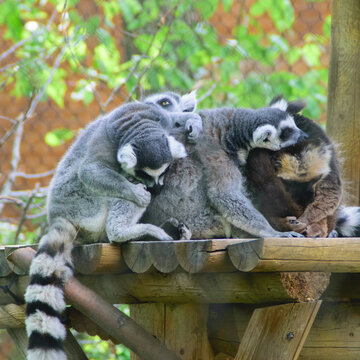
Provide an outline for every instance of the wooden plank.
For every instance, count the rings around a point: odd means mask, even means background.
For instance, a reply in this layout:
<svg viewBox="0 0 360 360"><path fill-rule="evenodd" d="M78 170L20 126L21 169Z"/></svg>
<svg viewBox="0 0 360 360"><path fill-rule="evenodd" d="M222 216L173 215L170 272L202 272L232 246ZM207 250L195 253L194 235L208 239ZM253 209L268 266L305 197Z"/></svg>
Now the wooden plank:
<svg viewBox="0 0 360 360"><path fill-rule="evenodd" d="M140 274L82 275L76 276L82 283L102 296L108 301L115 304L120 303L160 302L167 303L186 303L190 302L201 303L267 303L296 301L302 299L313 298L315 293L319 297L324 289L321 284L312 284L316 287L309 286L313 281L311 277L301 275L297 277L299 285L304 281L299 293L291 293L291 285L281 273L225 273L201 274L175 273L169 274L152 273ZM15 294L21 297L24 293L29 280L27 276L19 276L12 288ZM0 292L0 306L15 302L10 295ZM353 285L353 298L359 298L359 291ZM0 285L8 284L10 279L6 278L0 278ZM339 292L335 298L343 295ZM314 291L317 289L322 291Z"/></svg>
<svg viewBox="0 0 360 360"><path fill-rule="evenodd" d="M24 305L9 304L4 306L0 306L0 329L13 328L20 328L24 327L25 315L25 305Z"/></svg>
<svg viewBox="0 0 360 360"><path fill-rule="evenodd" d="M173 271L178 267L179 263L175 252L174 241L160 241L158 242L152 242L149 246L150 258L153 265L156 269L163 273L169 273Z"/></svg>
<svg viewBox="0 0 360 360"><path fill-rule="evenodd" d="M151 271L152 265L152 261L150 255L149 242L143 241L133 241L127 243L122 246L122 252L124 260L126 264L133 272L138 273L142 273L146 272Z"/></svg>
<svg viewBox="0 0 360 360"><path fill-rule="evenodd" d="M175 252L182 268L189 273L208 272L226 272L233 271L236 269L232 265L227 255L227 246L234 243L243 242L239 239L217 239L215 240L197 240L179 241L175 242Z"/></svg>
<svg viewBox="0 0 360 360"><path fill-rule="evenodd" d="M122 258L121 246L113 244L89 244L87 245L78 246L73 249L72 255L75 267L75 271L84 274L120 273L128 272L128 268L125 264Z"/></svg>
<svg viewBox="0 0 360 360"><path fill-rule="evenodd" d="M359 139L360 129L360 66L359 62L360 56L360 2L357 0L344 0L340 1L334 0L332 2L331 46L328 91L327 126L327 132L340 147L342 162L342 172L346 183L350 185L346 187L349 198L353 205L360 205L360 143Z"/></svg>
<svg viewBox="0 0 360 360"><path fill-rule="evenodd" d="M238 270L245 271L263 272L284 271L315 271L338 272L360 272L360 238L318 238L314 239L310 238L299 239L291 238L268 238L251 240L234 244L228 246L228 254L233 264Z"/></svg>
<svg viewBox="0 0 360 360"><path fill-rule="evenodd" d="M253 314L240 344L235 360L296 360L298 357L320 306L321 301L304 303L286 304L256 309Z"/></svg>
<svg viewBox="0 0 360 360"><path fill-rule="evenodd" d="M140 304L138 305L131 305L131 316L134 320L159 339L163 341L168 348L173 350L182 360L212 360L214 357L213 352L209 343L207 333L208 305L192 304ZM132 353L131 360L139 360L141 358Z"/></svg>
<svg viewBox="0 0 360 360"><path fill-rule="evenodd" d="M360 302L352 303L343 303L323 302L318 313L300 354L299 359L304 360L326 360L330 359L335 360L356 360L360 359ZM208 329L210 342L214 350L215 354L224 353L231 357L235 356L241 340L244 334L252 313L256 307L252 305L228 304L210 304Z"/></svg>

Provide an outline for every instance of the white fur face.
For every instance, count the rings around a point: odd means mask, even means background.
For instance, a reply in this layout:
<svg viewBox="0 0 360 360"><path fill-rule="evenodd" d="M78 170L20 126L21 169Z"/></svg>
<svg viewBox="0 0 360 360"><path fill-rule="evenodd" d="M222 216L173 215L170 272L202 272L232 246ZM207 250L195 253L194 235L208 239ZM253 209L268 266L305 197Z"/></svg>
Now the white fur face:
<svg viewBox="0 0 360 360"><path fill-rule="evenodd" d="M178 141L172 136L168 136L168 141L170 152L172 156L174 159L183 158L187 156L187 154L184 145Z"/></svg>
<svg viewBox="0 0 360 360"><path fill-rule="evenodd" d="M128 173L132 175L134 175L134 169L137 163L137 159L134 151L131 145L130 144L126 144L119 149L117 155L117 159L123 170Z"/></svg>
<svg viewBox="0 0 360 360"><path fill-rule="evenodd" d="M265 148L271 150L279 150L280 148L280 141L278 135L277 129L272 125L268 124L258 127L253 133L253 140L252 147L257 148Z"/></svg>
<svg viewBox="0 0 360 360"><path fill-rule="evenodd" d="M264 148L274 151L293 145L301 139L306 137L306 134L301 131L296 125L294 120L292 116L288 115L285 119L280 122L278 127L268 124L260 126L254 131L253 136L253 141L251 147Z"/></svg>
<svg viewBox="0 0 360 360"><path fill-rule="evenodd" d="M158 184L163 185L163 176L165 172L169 165L169 163L165 163L163 166L158 169L151 169L146 167L142 169L142 170L154 179L155 184Z"/></svg>

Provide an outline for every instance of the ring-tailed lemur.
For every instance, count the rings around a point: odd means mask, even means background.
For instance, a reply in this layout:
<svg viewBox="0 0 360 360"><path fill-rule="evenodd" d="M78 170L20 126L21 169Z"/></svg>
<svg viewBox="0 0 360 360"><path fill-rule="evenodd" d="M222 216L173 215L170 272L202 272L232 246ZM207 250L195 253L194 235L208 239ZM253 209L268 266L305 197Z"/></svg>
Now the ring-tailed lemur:
<svg viewBox="0 0 360 360"><path fill-rule="evenodd" d="M322 128L313 121L299 113L306 105L302 102L290 102L286 111L293 115L296 125L308 134L308 138L292 146L276 152L270 152L259 149L250 152L246 169L248 184L254 194L259 209L277 230L286 231L292 230L301 232L309 237L324 237L328 236L355 237L360 236L360 207L340 207L343 193L341 176L335 147ZM282 96L274 98L273 102L279 100Z"/></svg>
<svg viewBox="0 0 360 360"><path fill-rule="evenodd" d="M280 232L273 229L262 214L254 207L245 189L242 171L250 149L258 147L276 150L292 145L306 137L306 134L295 125L293 117L284 111L288 104L282 100L272 106L255 110L242 108L205 110L198 112L203 120L203 133L195 146L195 150L186 158L173 164L167 174L164 187L159 195L153 198L142 220L148 222L159 225L171 218L177 219L188 226L192 233L193 238L228 237L238 235L238 229L244 230L249 234L262 237L277 236L301 236L293 232Z"/></svg>
<svg viewBox="0 0 360 360"><path fill-rule="evenodd" d="M112 241L121 242L147 235L151 235L161 240L172 239L162 229L151 224L136 224L150 201L150 195L146 187L160 182L172 159L186 157L185 147L168 133L177 122L182 121L179 126L189 128L181 130L192 138L190 126L197 129L201 126L201 118L196 114L190 113L180 114L162 110L162 105L138 103L131 103L120 107L91 123L83 130L60 162L50 185L48 197L48 212L49 232L40 240L39 249L30 267L30 283L25 294L26 306L26 329L29 337L28 360L60 360L67 359L62 347L66 332L60 317L65 307L63 292L63 286L73 273L71 254L75 240L79 243ZM156 98L162 98L160 93Z"/></svg>
<svg viewBox="0 0 360 360"><path fill-rule="evenodd" d="M249 156L245 172L247 177L248 185L253 192L260 210L270 222L275 229L283 231L299 231L310 237L327 237L335 228L335 223L338 209L342 199L342 184L338 162L333 144L320 126L310 119L298 114L306 105L301 102L290 102L285 110L293 116L297 126L307 134L308 138L294 145L275 152L270 152L259 149L252 151ZM275 98L272 102L281 101L281 96Z"/></svg>

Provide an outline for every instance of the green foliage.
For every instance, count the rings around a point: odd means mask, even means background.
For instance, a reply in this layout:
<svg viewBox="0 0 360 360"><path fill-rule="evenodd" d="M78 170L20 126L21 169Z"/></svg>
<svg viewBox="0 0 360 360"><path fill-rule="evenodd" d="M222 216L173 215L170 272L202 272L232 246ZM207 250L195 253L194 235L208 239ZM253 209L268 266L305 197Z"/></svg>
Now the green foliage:
<svg viewBox="0 0 360 360"><path fill-rule="evenodd" d="M74 132L68 129L62 128L52 130L45 135L45 141L49 146L54 147L61 145L67 141L68 141L74 137Z"/></svg>

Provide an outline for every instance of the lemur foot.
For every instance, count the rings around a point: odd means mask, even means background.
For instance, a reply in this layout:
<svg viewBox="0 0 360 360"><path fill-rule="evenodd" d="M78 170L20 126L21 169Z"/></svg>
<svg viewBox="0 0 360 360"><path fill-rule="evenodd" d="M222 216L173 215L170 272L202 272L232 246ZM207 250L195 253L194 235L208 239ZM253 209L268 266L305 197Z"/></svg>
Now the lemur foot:
<svg viewBox="0 0 360 360"><path fill-rule="evenodd" d="M174 239L179 240L190 240L192 235L191 230L184 224L180 222L175 218L168 218L160 227L163 229L169 234L171 234Z"/></svg>
<svg viewBox="0 0 360 360"><path fill-rule="evenodd" d="M332 230L328 235L327 237L330 238L335 238L339 237L339 235L338 231L334 230Z"/></svg>

